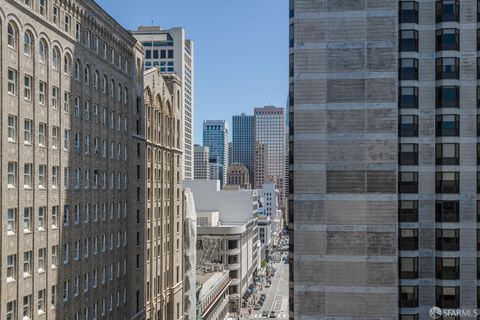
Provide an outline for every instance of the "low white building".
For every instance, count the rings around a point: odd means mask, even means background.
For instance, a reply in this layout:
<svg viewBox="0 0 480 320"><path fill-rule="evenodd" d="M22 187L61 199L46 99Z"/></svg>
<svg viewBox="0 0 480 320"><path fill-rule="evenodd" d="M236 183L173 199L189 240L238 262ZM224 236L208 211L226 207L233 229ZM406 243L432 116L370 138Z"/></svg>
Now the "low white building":
<svg viewBox="0 0 480 320"><path fill-rule="evenodd" d="M282 233L284 221L283 220L283 215L278 205L279 197L279 192L274 182L265 182L262 189L258 190L259 198L259 210L258 210L260 226L264 229L269 225L270 230L259 231L264 234L266 241L262 241L262 245L267 247L265 251L268 251L270 245L270 248L277 245Z"/></svg>
<svg viewBox="0 0 480 320"><path fill-rule="evenodd" d="M197 268L204 268L205 270L218 264L223 264L224 268L229 271L230 277L229 293L231 310L236 310L249 300L251 290L254 286L255 275L260 265L260 245L257 222L258 195L255 190L228 189L220 190L220 181L208 180L188 180L184 182L186 188L190 188L194 196L197 215Z"/></svg>
<svg viewBox="0 0 480 320"><path fill-rule="evenodd" d="M229 291L229 285L231 281L230 279L228 270L218 270L220 271L202 272L197 273L197 315L196 319L201 320L214 320L223 319L228 315Z"/></svg>

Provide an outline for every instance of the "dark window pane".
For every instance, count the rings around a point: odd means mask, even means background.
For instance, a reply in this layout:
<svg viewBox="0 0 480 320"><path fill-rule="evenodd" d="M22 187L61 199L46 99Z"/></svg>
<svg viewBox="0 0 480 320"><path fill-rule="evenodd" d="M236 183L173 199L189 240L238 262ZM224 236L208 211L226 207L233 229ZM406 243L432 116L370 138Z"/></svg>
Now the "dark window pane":
<svg viewBox="0 0 480 320"><path fill-rule="evenodd" d="M459 230L457 229L436 229L436 250L441 251L458 251L459 249Z"/></svg>
<svg viewBox="0 0 480 320"><path fill-rule="evenodd" d="M436 61L436 78L437 80L446 79L459 79L459 59L457 58L448 57L446 58L437 58Z"/></svg>
<svg viewBox="0 0 480 320"><path fill-rule="evenodd" d="M441 29L436 32L436 49L437 51L444 50L459 50L459 40L460 34L458 29Z"/></svg>
<svg viewBox="0 0 480 320"><path fill-rule="evenodd" d="M459 193L459 173L457 172L437 172L436 175L436 193Z"/></svg>
<svg viewBox="0 0 480 320"><path fill-rule="evenodd" d="M417 222L418 220L418 201L414 200L403 200L399 202L399 218L400 222Z"/></svg>
<svg viewBox="0 0 480 320"><path fill-rule="evenodd" d="M400 80L418 80L418 59L408 58L404 58L406 59L400 59L399 68L399 72Z"/></svg>
<svg viewBox="0 0 480 320"><path fill-rule="evenodd" d="M400 119L400 129L399 133L401 137L414 137L418 136L418 116L414 115L404 115L399 117Z"/></svg>
<svg viewBox="0 0 480 320"><path fill-rule="evenodd" d="M401 30L400 33L400 51L418 51L418 31L416 30Z"/></svg>
<svg viewBox="0 0 480 320"><path fill-rule="evenodd" d="M459 119L458 115L439 115L437 116L436 117L436 136L458 136L459 134Z"/></svg>
<svg viewBox="0 0 480 320"><path fill-rule="evenodd" d="M459 163L459 144L436 144L436 164L439 165L458 165Z"/></svg>
<svg viewBox="0 0 480 320"><path fill-rule="evenodd" d="M459 15L460 7L459 0L439 0L436 4L436 21L437 23L444 22L455 21L459 22Z"/></svg>
<svg viewBox="0 0 480 320"><path fill-rule="evenodd" d="M416 229L401 229L400 232L400 242L399 244L400 250L410 251L414 251L418 250L418 230Z"/></svg>
<svg viewBox="0 0 480 320"><path fill-rule="evenodd" d="M416 172L401 172L399 175L399 192L402 193L418 193L418 173Z"/></svg>
<svg viewBox="0 0 480 320"><path fill-rule="evenodd" d="M418 278L418 258L416 257L400 257L399 268L400 278L403 279L413 279Z"/></svg>
<svg viewBox="0 0 480 320"><path fill-rule="evenodd" d="M436 201L436 222L459 222L459 202L457 201Z"/></svg>
<svg viewBox="0 0 480 320"><path fill-rule="evenodd" d="M418 108L418 88L416 87L402 87L400 88L399 103L399 107L402 108Z"/></svg>
<svg viewBox="0 0 480 320"><path fill-rule="evenodd" d="M418 287L414 286L401 286L400 289L400 307L409 308L413 308L418 306Z"/></svg>
<svg viewBox="0 0 480 320"><path fill-rule="evenodd" d="M401 1L400 4L400 12L399 19L400 23L418 23L418 2L416 1Z"/></svg>

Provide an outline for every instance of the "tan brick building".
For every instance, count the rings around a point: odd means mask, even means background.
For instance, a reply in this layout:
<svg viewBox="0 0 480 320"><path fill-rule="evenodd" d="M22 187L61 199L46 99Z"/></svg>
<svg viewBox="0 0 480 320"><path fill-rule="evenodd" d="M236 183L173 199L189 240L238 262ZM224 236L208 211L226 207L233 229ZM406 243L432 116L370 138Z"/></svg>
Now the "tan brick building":
<svg viewBox="0 0 480 320"><path fill-rule="evenodd" d="M146 279L146 319L166 320L183 319L183 226L184 222L183 213L183 191L181 180L183 168L182 115L183 109L182 98L182 86L179 78L173 74L162 74L157 67L147 70L144 77L145 87L146 133L147 142L146 175L146 233L145 245L146 249L145 263Z"/></svg>
<svg viewBox="0 0 480 320"><path fill-rule="evenodd" d="M1 231L0 319L144 319L144 246L135 236L144 233L144 179L139 173L143 172L145 141L143 133L143 50L136 40L93 1L26 0L22 1L0 0L0 71L2 75L0 90L2 119L1 158L2 181L0 193L2 226Z"/></svg>

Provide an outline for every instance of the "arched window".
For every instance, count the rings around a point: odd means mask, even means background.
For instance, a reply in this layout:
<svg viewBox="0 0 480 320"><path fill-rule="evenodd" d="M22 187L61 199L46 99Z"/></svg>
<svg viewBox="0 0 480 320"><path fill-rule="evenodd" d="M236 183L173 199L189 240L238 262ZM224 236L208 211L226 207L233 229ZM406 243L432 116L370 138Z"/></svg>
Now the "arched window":
<svg viewBox="0 0 480 320"><path fill-rule="evenodd" d="M124 89L124 103L127 104L128 104L128 89L126 86Z"/></svg>
<svg viewBox="0 0 480 320"><path fill-rule="evenodd" d="M70 75L71 69L71 58L69 54L66 54L64 58L64 72L66 75Z"/></svg>
<svg viewBox="0 0 480 320"><path fill-rule="evenodd" d="M117 101L119 101L120 103L122 96L122 87L120 83L118 84L117 93Z"/></svg>
<svg viewBox="0 0 480 320"><path fill-rule="evenodd" d="M25 32L24 37L24 54L28 56L31 56L32 50L32 39L29 33L27 32Z"/></svg>
<svg viewBox="0 0 480 320"><path fill-rule="evenodd" d="M39 43L39 59L40 63L44 63L46 62L47 48L45 41L42 38Z"/></svg>
<svg viewBox="0 0 480 320"><path fill-rule="evenodd" d="M107 94L107 78L108 77L104 76L102 82L102 92L103 94Z"/></svg>
<svg viewBox="0 0 480 320"><path fill-rule="evenodd" d="M60 57L58 48L54 47L52 50L51 61L53 70L59 70L60 68Z"/></svg>
<svg viewBox="0 0 480 320"><path fill-rule="evenodd" d="M94 74L93 85L95 90L98 90L99 86L99 78L100 76L98 71L96 70Z"/></svg>
<svg viewBox="0 0 480 320"><path fill-rule="evenodd" d="M85 85L89 85L90 83L90 70L88 66L86 66L84 70L84 83Z"/></svg>
<svg viewBox="0 0 480 320"><path fill-rule="evenodd" d="M8 46L9 46L14 49L17 49L18 37L17 29L15 25L11 22L8 23L7 31L8 35L7 36Z"/></svg>
<svg viewBox="0 0 480 320"><path fill-rule="evenodd" d="M75 79L78 81L80 81L80 62L77 60L75 63Z"/></svg>
<svg viewBox="0 0 480 320"><path fill-rule="evenodd" d="M114 90L115 92L114 88L115 84L114 86L114 80L112 79L110 83L110 94L111 98L114 98Z"/></svg>

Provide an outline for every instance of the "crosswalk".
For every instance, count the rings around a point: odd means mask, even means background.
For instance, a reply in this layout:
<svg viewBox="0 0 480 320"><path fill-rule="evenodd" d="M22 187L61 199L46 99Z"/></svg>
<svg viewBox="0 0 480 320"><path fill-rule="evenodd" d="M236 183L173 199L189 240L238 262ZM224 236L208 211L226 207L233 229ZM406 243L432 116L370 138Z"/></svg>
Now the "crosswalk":
<svg viewBox="0 0 480 320"><path fill-rule="evenodd" d="M288 315L287 314L282 312L281 314L277 315L277 319L284 319L288 317ZM255 314L254 313L253 318L262 318L261 314ZM267 317L262 317L265 318L269 318Z"/></svg>

